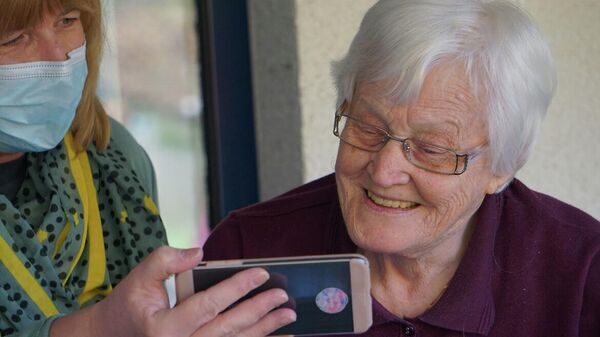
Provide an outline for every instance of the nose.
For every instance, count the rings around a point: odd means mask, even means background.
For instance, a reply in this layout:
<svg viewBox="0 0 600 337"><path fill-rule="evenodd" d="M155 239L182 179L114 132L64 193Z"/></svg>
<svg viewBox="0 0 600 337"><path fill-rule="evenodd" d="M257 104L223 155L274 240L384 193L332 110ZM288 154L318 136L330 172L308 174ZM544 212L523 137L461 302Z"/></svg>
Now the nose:
<svg viewBox="0 0 600 337"><path fill-rule="evenodd" d="M409 183L411 179L411 175L415 167L408 159L404 149L403 144L397 141L389 140L380 151L372 154L371 161L367 168L367 171L370 175L372 180L380 186L387 187L400 184L400 185Z"/></svg>

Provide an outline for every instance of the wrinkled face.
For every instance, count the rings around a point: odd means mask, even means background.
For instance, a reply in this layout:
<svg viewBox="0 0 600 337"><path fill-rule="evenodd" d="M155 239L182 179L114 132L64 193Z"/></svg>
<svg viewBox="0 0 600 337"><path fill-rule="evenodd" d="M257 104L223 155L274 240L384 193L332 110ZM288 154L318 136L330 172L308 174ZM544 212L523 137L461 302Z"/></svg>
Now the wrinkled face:
<svg viewBox="0 0 600 337"><path fill-rule="evenodd" d="M20 29L0 34L0 65L13 64L40 61L62 61L67 59L67 53L83 45L85 38L83 27L80 21L80 12L77 10L67 10L55 12L45 14L41 22L34 27L23 27Z"/></svg>
<svg viewBox="0 0 600 337"><path fill-rule="evenodd" d="M489 169L487 151L482 154L468 166L467 171L461 175L442 175L426 171L415 166L405 158L401 142L390 141L378 152L374 153L361 150L340 141L336 166L336 176L342 212L351 238L361 248L369 252L417 257L449 249L454 249L465 243L463 239L467 226L473 218L486 193L493 193L502 179L493 176ZM432 70L425 81L418 99L411 105L395 105L381 93L387 92L384 83L368 83L359 86L346 112L362 121L385 127L391 134L420 140L465 153L487 142L486 127L481 105L472 94L463 68L457 66L441 67Z"/></svg>

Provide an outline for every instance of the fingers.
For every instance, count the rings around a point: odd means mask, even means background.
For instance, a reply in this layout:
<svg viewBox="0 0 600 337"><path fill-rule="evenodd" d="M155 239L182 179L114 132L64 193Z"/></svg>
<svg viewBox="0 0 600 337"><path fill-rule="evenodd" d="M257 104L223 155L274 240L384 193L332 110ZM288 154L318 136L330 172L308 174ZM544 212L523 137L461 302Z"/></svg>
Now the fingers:
<svg viewBox="0 0 600 337"><path fill-rule="evenodd" d="M186 300L179 304L168 313L169 319L175 324L189 329L190 333L214 319L220 313L249 292L263 284L269 278L269 274L263 269L257 268L253 268L238 273L204 291L195 294Z"/></svg>
<svg viewBox="0 0 600 337"><path fill-rule="evenodd" d="M296 313L291 309L287 308L283 308L274 311L270 313L255 324L242 332L240 336L251 337L262 337L266 336L280 328L292 323L296 321Z"/></svg>
<svg viewBox="0 0 600 337"><path fill-rule="evenodd" d="M224 313L218 316L210 323L198 330L193 336L226 336L263 337L283 326L293 322L296 318L295 312L290 309L279 309L270 313L271 310L284 303L288 300L287 294L281 289L271 289L255 296L239 304L235 307Z"/></svg>
<svg viewBox="0 0 600 337"><path fill-rule="evenodd" d="M165 280L172 274L176 274L195 267L202 259L202 250L199 248L194 248L182 250L166 246L158 248L140 263L136 269L136 271L142 274L141 277L148 280L161 281Z"/></svg>
<svg viewBox="0 0 600 337"><path fill-rule="evenodd" d="M164 325L156 323L156 318L165 317L164 313L168 313L168 301L163 282L169 275L190 269L199 263L202 258L202 252L200 248L182 250L164 246L157 249L147 257L126 276L114 289L113 293L95 306L96 315L95 320L101 322L101 329L113 329L120 330L122 335L141 335L140 332L155 331L166 331L170 328L177 330L177 326L171 325L166 321L160 320ZM188 336L197 329L188 329ZM168 332L163 335L173 335Z"/></svg>
<svg viewBox="0 0 600 337"><path fill-rule="evenodd" d="M239 331L241 336L264 336L295 319L295 313L289 309L271 310L286 302L287 296L282 289L272 289L259 294L224 313L222 312L244 296L267 281L269 275L264 269L255 268L242 271L202 292L195 294L171 310L164 303L164 289L161 282L171 274L187 270L198 264L202 257L201 249L180 250L168 247L161 247L151 254L130 273L115 289L113 294L100 303L107 319L101 320L105 322L113 321L114 329L132 332L124 335L140 334L159 336L200 336L200 331L205 336L236 336ZM129 314L124 315L116 313L124 311ZM126 305L133 302L136 305Z"/></svg>
<svg viewBox="0 0 600 337"><path fill-rule="evenodd" d="M222 334L214 335L220 337L262 337L267 336L282 327L292 323L296 320L296 315L294 311L287 308L278 309L269 313L258 321L247 327L242 332L237 332L237 329L226 329L228 328L217 330ZM205 336L201 329L195 333L192 337L196 337ZM213 336L211 334L207 334L206 336ZM226 321L224 324L228 324Z"/></svg>

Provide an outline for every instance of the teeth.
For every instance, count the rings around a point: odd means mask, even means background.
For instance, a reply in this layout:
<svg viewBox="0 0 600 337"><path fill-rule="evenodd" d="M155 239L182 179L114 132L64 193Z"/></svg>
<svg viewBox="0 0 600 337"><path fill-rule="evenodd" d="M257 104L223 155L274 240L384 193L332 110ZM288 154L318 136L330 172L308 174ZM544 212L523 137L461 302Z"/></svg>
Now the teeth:
<svg viewBox="0 0 600 337"><path fill-rule="evenodd" d="M414 202L404 201L389 200L381 198L373 194L372 192L368 191L368 197L375 203L382 206L392 208L410 209L414 208L418 206L418 204Z"/></svg>

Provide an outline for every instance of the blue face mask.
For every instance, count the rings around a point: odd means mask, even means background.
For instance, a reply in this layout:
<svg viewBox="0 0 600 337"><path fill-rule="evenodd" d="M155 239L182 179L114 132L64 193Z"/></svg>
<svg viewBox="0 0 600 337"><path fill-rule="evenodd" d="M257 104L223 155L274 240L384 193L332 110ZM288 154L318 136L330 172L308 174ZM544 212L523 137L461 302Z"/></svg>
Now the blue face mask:
<svg viewBox="0 0 600 337"><path fill-rule="evenodd" d="M53 148L62 140L69 129L74 118L80 100L87 75L86 44L70 52L66 61L54 62L36 62L8 65L0 65L0 153L33 152L45 151Z"/></svg>

